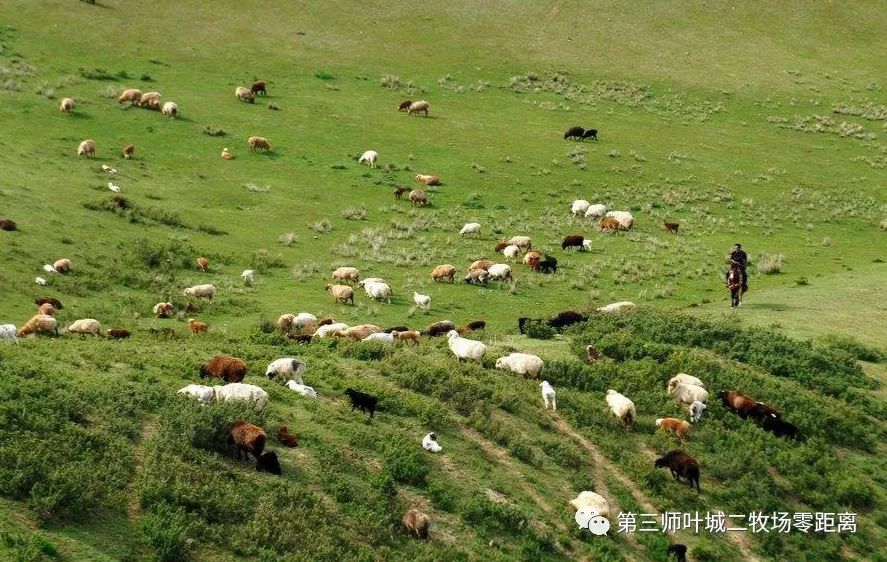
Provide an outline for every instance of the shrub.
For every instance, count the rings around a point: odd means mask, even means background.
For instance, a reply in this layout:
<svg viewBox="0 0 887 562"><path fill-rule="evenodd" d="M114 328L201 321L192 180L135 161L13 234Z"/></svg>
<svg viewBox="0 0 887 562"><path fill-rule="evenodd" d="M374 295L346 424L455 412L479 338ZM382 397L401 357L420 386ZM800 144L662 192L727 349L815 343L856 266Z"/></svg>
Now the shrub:
<svg viewBox="0 0 887 562"><path fill-rule="evenodd" d="M205 125L202 131L205 135L216 137L224 136L228 134L223 128L213 125Z"/></svg>
<svg viewBox="0 0 887 562"><path fill-rule="evenodd" d="M387 470L395 481L414 485L423 484L429 470L424 453L411 439L400 436L390 439L386 445L383 455Z"/></svg>
<svg viewBox="0 0 887 562"><path fill-rule="evenodd" d="M259 272L263 272L275 268L280 268L285 267L285 263L281 254L273 254L265 249L259 249L252 253L249 263L251 268Z"/></svg>
<svg viewBox="0 0 887 562"><path fill-rule="evenodd" d="M764 274L776 274L780 273L785 260L785 256L781 254L769 255L771 254L762 254L758 260L757 267L757 271Z"/></svg>
<svg viewBox="0 0 887 562"><path fill-rule="evenodd" d="M165 503L157 503L149 512L144 514L140 523L140 528L144 544L153 551L154 559L162 562L182 560L185 556L186 540L191 528L191 523L187 514L182 507L173 507Z"/></svg>
<svg viewBox="0 0 887 562"><path fill-rule="evenodd" d="M91 80L108 81L114 81L118 80L118 76L114 76L105 70L100 68L86 69L80 68L80 75L84 78Z"/></svg>
<svg viewBox="0 0 887 562"><path fill-rule="evenodd" d="M315 78L326 81L334 79L333 75L327 71L321 70L314 72L314 74Z"/></svg>
<svg viewBox="0 0 887 562"><path fill-rule="evenodd" d="M525 332L528 337L535 339L540 339L544 340L551 339L555 336L556 330L550 326L543 320L530 320L525 327Z"/></svg>

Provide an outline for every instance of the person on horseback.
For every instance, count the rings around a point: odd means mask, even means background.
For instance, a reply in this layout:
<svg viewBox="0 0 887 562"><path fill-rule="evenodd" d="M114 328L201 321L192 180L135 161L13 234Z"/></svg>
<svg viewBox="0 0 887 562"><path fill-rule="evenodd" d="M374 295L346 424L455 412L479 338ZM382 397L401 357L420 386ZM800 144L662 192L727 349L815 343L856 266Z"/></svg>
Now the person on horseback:
<svg viewBox="0 0 887 562"><path fill-rule="evenodd" d="M746 269L748 264L748 258L746 253L742 249L741 244L737 243L730 255L730 262L738 265L740 269L742 277L742 293L747 292L748 290Z"/></svg>
<svg viewBox="0 0 887 562"><path fill-rule="evenodd" d="M727 272L725 282L731 293L731 307L736 307L741 306L741 297L743 292L743 281L744 277L738 263L734 261L731 261L730 270Z"/></svg>

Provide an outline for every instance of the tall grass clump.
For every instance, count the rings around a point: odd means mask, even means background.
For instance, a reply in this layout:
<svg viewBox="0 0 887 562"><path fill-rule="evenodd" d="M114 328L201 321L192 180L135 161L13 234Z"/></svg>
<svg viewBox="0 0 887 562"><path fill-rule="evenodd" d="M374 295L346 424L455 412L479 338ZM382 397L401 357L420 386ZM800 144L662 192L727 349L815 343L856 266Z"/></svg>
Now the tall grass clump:
<svg viewBox="0 0 887 562"><path fill-rule="evenodd" d="M779 274L784 264L785 256L781 254L762 254L757 261L757 271L763 274L769 275L772 274Z"/></svg>

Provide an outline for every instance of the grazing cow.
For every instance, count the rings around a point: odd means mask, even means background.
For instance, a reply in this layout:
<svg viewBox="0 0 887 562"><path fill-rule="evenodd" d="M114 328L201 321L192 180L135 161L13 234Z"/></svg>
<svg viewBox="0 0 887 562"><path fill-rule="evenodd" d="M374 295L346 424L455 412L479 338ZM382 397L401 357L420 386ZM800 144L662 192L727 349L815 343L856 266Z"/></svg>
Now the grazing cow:
<svg viewBox="0 0 887 562"><path fill-rule="evenodd" d="M584 237L581 235L568 235L563 239L562 244L562 250L566 250L568 248L576 248L579 250L583 250L585 246L584 245Z"/></svg>
<svg viewBox="0 0 887 562"><path fill-rule="evenodd" d="M683 544L676 543L669 546L667 552L667 554L674 556L677 562L687 562L686 554L687 552L687 546Z"/></svg>
<svg viewBox="0 0 887 562"><path fill-rule="evenodd" d="M679 227L679 223L665 222L664 221L663 226L664 230L668 233L678 234Z"/></svg>
<svg viewBox="0 0 887 562"><path fill-rule="evenodd" d="M558 263L557 259L549 255L545 255L545 259L538 262L538 270L542 273L556 273Z"/></svg>
<svg viewBox="0 0 887 562"><path fill-rule="evenodd" d="M583 136L585 132L584 128L577 126L573 126L568 129L564 134L564 140L572 139L575 140L582 140Z"/></svg>
<svg viewBox="0 0 887 562"><path fill-rule="evenodd" d="M747 419L751 411L757 403L755 399L747 395L734 391L728 391L722 390L718 392L718 396L724 406L737 414L743 419Z"/></svg>
<svg viewBox="0 0 887 562"><path fill-rule="evenodd" d="M668 453L656 460L654 464L654 468L668 467L674 479L677 480L682 477L686 479L691 487L695 484L698 494L700 490L699 482L700 474L698 462L692 457L679 449Z"/></svg>
<svg viewBox="0 0 887 562"><path fill-rule="evenodd" d="M378 397L364 393L349 388L344 392L349 398L352 404L352 413L355 408L360 408L363 412L368 413L370 418L374 418L374 412L378 403Z"/></svg>
<svg viewBox="0 0 887 562"><path fill-rule="evenodd" d="M582 136L582 140L588 139L597 140L597 130L595 129L587 129L589 130L585 130L583 135Z"/></svg>
<svg viewBox="0 0 887 562"><path fill-rule="evenodd" d="M764 430L772 433L777 437L786 437L792 439L800 439L800 434L796 426L774 415L769 415L764 418L761 424L761 426Z"/></svg>

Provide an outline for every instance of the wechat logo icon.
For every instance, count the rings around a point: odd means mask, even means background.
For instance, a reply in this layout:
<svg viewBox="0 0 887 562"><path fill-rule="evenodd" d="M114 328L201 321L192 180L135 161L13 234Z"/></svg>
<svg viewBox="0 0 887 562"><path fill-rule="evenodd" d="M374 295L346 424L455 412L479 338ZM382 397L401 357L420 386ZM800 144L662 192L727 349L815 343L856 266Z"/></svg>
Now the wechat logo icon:
<svg viewBox="0 0 887 562"><path fill-rule="evenodd" d="M575 520L580 528L587 529L593 534L597 536L606 535L609 530L610 526L608 519L600 515L596 509L587 506L579 509L575 515Z"/></svg>

